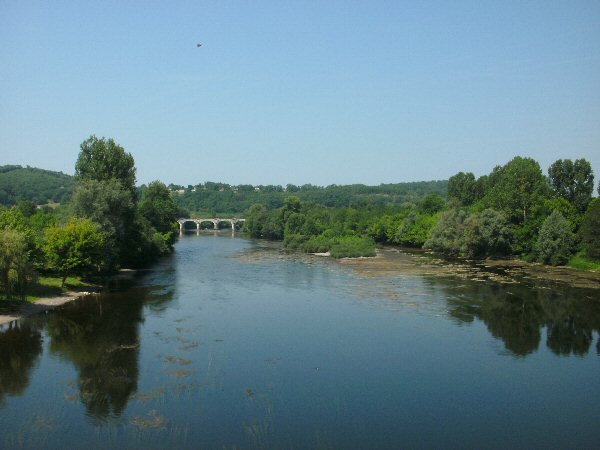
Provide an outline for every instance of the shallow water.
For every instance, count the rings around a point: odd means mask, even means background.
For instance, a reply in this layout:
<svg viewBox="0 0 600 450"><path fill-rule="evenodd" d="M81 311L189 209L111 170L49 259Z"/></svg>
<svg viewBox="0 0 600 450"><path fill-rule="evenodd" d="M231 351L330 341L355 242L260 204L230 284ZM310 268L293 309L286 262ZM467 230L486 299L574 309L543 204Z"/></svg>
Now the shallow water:
<svg viewBox="0 0 600 450"><path fill-rule="evenodd" d="M287 254L276 246L223 235L184 236L177 244L175 253L135 279L133 284L121 291L90 297L51 313L0 327L0 448L377 448L433 447L488 448L592 448L600 445L597 421L600 414L600 290L538 279L512 268L441 264L423 255L388 252L380 259L340 262L316 256Z"/></svg>

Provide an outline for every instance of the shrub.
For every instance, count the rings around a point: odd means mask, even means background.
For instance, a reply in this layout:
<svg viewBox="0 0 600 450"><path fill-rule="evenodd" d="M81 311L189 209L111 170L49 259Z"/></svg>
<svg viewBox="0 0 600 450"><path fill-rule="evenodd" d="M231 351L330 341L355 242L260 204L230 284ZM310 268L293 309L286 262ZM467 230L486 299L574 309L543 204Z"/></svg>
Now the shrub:
<svg viewBox="0 0 600 450"><path fill-rule="evenodd" d="M534 250L537 261L547 264L558 265L566 264L573 253L574 245L574 236L569 223L556 209L544 222L541 228Z"/></svg>

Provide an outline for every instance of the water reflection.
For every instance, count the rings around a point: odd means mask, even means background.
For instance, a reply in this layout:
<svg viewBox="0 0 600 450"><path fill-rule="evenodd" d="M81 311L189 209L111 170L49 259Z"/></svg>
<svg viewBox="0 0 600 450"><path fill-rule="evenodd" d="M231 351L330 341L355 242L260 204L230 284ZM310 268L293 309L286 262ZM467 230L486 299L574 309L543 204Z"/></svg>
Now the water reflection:
<svg viewBox="0 0 600 450"><path fill-rule="evenodd" d="M81 400L85 406L88 416L100 422L119 417L125 409L129 400L137 391L139 372L140 325L143 321L143 308L149 295L154 290L147 288L142 288L123 293L114 293L109 296L99 296L85 301L72 303L60 313L49 316L47 327L48 333L51 338L49 350L53 354L71 361L79 372L78 383ZM150 303L155 307L162 307L171 297L170 292L151 296Z"/></svg>
<svg viewBox="0 0 600 450"><path fill-rule="evenodd" d="M4 399L6 395L14 396L22 394L29 384L29 379L32 369L42 352L42 338L40 330L37 324L32 321L16 321L3 326L0 330L0 408L4 403Z"/></svg>
<svg viewBox="0 0 600 450"><path fill-rule="evenodd" d="M550 288L540 286L536 289L520 285L507 285L491 282L484 283L478 282L464 283L458 286L456 281L436 278L429 281L443 288L446 294L450 315L460 322L472 322L475 318L483 321L492 335L502 340L506 349L517 356L525 356L537 351L542 337L542 328L546 328L546 346L557 355L587 355L593 342L593 331L600 331L600 308L598 304L590 300L598 291L579 289L557 284Z"/></svg>

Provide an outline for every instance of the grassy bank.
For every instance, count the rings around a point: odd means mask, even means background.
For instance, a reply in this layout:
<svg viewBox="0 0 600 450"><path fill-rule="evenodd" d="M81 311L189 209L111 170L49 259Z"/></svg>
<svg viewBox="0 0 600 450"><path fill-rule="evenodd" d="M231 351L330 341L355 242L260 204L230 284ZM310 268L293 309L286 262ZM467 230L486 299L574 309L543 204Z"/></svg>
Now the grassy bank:
<svg viewBox="0 0 600 450"><path fill-rule="evenodd" d="M577 269L591 271L600 271L600 263L589 259L584 256L582 251L577 254L569 261L568 266Z"/></svg>
<svg viewBox="0 0 600 450"><path fill-rule="evenodd" d="M54 297L62 295L66 292L79 290L85 286L90 284L83 281L78 277L68 277L65 282L64 288L61 288L62 277L40 276L37 281L27 286L25 302L33 302L41 298ZM9 299L11 300L5 298L4 293L0 293L0 300L5 306L9 303L14 304L22 303L19 299L15 298Z"/></svg>

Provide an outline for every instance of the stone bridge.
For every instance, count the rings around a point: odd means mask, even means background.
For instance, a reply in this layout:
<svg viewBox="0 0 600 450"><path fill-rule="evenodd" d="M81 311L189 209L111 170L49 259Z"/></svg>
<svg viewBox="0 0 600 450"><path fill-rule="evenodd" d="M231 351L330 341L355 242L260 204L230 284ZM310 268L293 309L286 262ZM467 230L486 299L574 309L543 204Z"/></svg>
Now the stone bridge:
<svg viewBox="0 0 600 450"><path fill-rule="evenodd" d="M198 219L184 218L178 219L180 235L183 232L185 223L196 223L196 230L199 231L202 223L212 223L214 231L219 229L219 223L226 222L230 223L232 231L235 231L237 226L239 228L245 221L245 219L240 219L234 218L230 219L216 218L205 218Z"/></svg>

